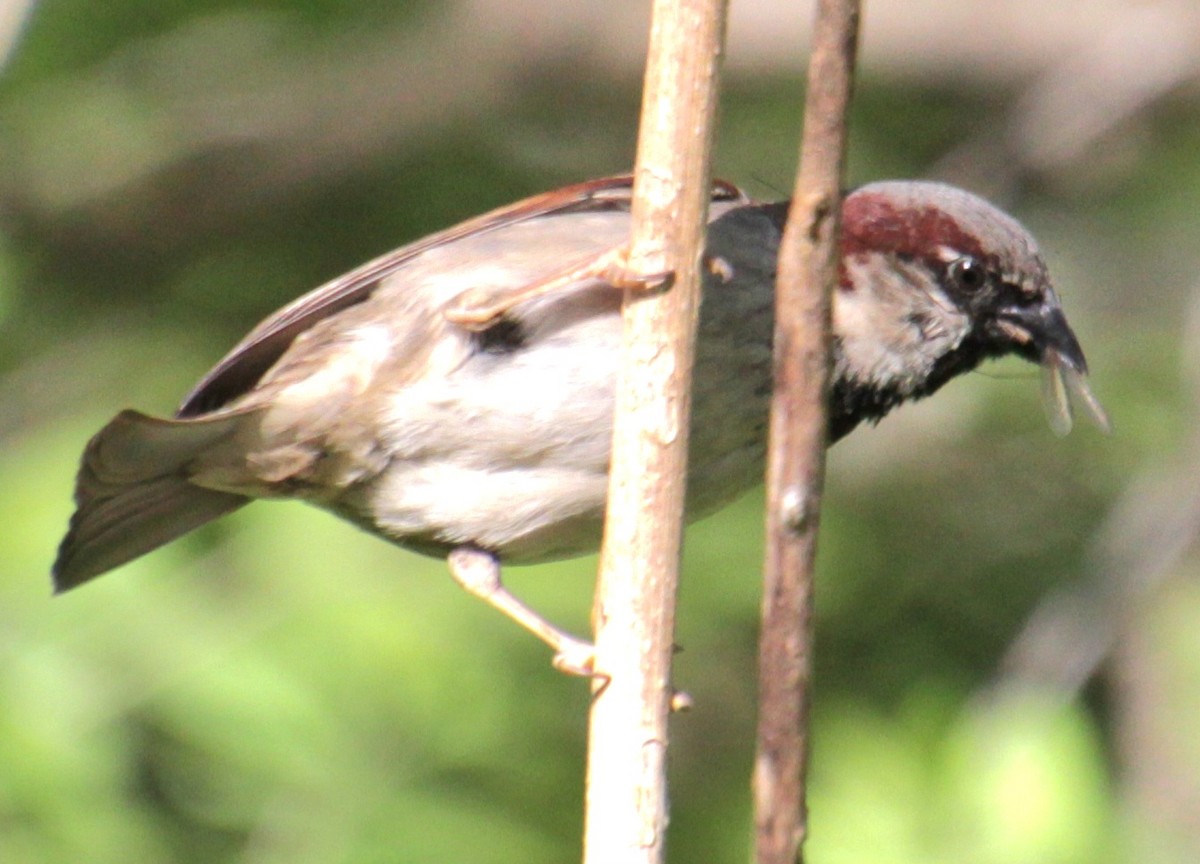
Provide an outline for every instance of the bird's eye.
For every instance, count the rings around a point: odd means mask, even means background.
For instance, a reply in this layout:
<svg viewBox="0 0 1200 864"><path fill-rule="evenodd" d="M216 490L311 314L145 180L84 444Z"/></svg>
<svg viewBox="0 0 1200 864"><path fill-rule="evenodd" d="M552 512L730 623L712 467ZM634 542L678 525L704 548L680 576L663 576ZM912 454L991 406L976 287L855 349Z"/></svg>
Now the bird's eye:
<svg viewBox="0 0 1200 864"><path fill-rule="evenodd" d="M987 280L987 274L983 265L976 259L970 256L963 256L950 263L947 273L950 279L956 286L965 291L975 291L982 287Z"/></svg>

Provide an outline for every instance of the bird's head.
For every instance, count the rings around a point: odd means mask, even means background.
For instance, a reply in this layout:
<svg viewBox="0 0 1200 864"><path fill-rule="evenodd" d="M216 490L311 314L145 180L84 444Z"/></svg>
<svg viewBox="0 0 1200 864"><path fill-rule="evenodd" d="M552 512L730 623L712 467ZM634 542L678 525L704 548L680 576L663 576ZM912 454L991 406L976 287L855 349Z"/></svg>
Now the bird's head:
<svg viewBox="0 0 1200 864"><path fill-rule="evenodd" d="M833 303L834 393L831 439L837 440L862 420L877 420L901 402L931 394L955 375L971 370L986 358L1014 354L1041 365L1045 373L1048 412L1056 432L1070 429L1070 396L1103 429L1108 420L1086 383L1087 366L1082 349L1067 322L1034 239L1017 221L982 199L954 187L932 182L890 181L862 186L847 197L843 207L841 272Z"/></svg>

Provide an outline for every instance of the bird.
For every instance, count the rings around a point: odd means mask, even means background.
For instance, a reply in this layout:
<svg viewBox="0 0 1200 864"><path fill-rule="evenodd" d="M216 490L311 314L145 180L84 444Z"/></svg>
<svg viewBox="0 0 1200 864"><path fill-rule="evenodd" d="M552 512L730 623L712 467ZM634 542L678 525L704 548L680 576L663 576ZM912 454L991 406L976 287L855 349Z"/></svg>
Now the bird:
<svg viewBox="0 0 1200 864"><path fill-rule="evenodd" d="M558 668L588 674L591 645L559 629L507 591L500 578L501 565L537 562L592 552L601 542L621 328L622 254L629 240L633 179L620 175L568 186L500 208L395 250L313 290L266 318L204 376L169 419L123 410L87 443L75 485L75 510L51 571L56 592L67 591L261 497L306 500L400 547L446 559L455 580L551 645ZM868 183L843 196L838 280L832 300L828 443L938 389L988 359L1011 354L1043 366L1052 426L1069 430L1073 402L1105 429L1109 422L1087 381L1087 360L1063 312L1036 241L1018 221L978 196L939 182L900 180ZM775 269L789 202L754 202L734 185L718 180L711 187L694 376L686 503L689 521L721 508L761 482L771 393Z"/></svg>

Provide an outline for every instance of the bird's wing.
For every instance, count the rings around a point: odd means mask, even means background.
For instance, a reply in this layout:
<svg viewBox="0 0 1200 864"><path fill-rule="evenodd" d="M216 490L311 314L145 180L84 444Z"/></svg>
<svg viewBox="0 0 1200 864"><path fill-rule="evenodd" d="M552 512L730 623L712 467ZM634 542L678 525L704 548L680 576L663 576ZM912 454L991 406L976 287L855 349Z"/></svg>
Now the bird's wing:
<svg viewBox="0 0 1200 864"><path fill-rule="evenodd" d="M219 409L250 390L283 354L297 336L325 318L368 299L383 280L420 255L432 249L519 223L553 214L629 209L632 195L632 177L627 175L594 180L543 193L492 211L399 248L309 292L265 319L211 369L185 398L176 415L181 418L195 417ZM736 186L715 180L712 192L714 202L742 198Z"/></svg>

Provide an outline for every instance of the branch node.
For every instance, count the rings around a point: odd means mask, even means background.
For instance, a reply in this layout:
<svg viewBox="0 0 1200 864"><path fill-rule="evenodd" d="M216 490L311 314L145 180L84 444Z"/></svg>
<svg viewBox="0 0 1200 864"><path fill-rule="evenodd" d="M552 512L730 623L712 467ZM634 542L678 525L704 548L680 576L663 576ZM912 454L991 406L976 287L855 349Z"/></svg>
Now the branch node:
<svg viewBox="0 0 1200 864"><path fill-rule="evenodd" d="M686 692L677 690L672 693L670 701L670 709L672 713L682 713L691 710L694 704L692 696Z"/></svg>
<svg viewBox="0 0 1200 864"><path fill-rule="evenodd" d="M792 486L785 490L781 499L780 514L781 521L785 529L792 534L800 534L807 530L817 511L815 504L816 500L808 489L798 486Z"/></svg>
<svg viewBox="0 0 1200 864"><path fill-rule="evenodd" d="M808 236L811 243L817 243L828 227L834 214L834 204L826 194L815 193L808 198L808 203L811 219L808 225Z"/></svg>

